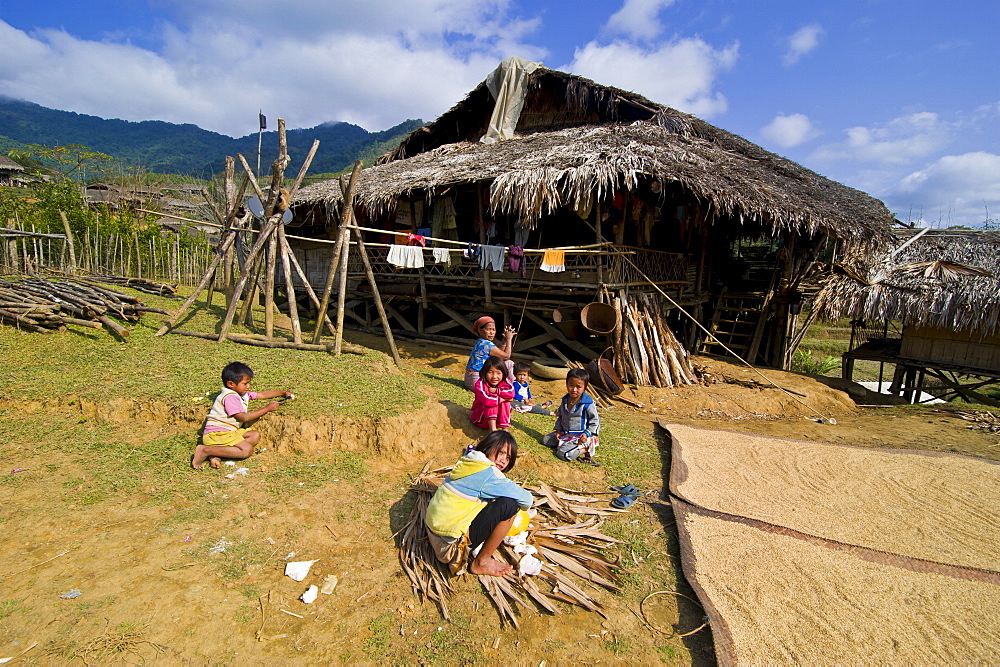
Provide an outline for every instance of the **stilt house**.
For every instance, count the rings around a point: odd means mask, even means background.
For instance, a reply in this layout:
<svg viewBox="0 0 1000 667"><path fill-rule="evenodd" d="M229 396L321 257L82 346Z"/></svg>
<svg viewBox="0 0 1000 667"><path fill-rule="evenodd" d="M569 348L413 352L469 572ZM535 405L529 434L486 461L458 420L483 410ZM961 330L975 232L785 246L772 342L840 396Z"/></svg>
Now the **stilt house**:
<svg viewBox="0 0 1000 667"><path fill-rule="evenodd" d="M874 255L861 248L853 252L835 267L836 272L816 298L816 312L822 319L852 318L852 334L849 349L844 355L843 376L852 380L856 360L875 361L893 368L891 391L912 400L922 392L945 398L958 398L1000 406L1000 400L986 393L1000 385L1000 231L902 229L895 232L897 242L890 251Z"/></svg>
<svg viewBox="0 0 1000 667"><path fill-rule="evenodd" d="M355 210L381 290L400 331L430 338L455 337L469 342L468 324L477 314L490 313L520 329L515 352L552 358L554 353L593 357L610 343L637 356L656 351L659 337L642 322L666 322L690 350L723 351L677 310L681 305L732 349L754 362L782 366L804 283L815 273L817 257L835 240L870 243L887 237L893 219L881 201L828 179L701 120L638 95L517 59L509 59L464 99L432 123L411 133L395 149L362 172L355 192ZM295 251L314 285L322 285L331 261L331 245L318 239L335 237L342 197L337 180L302 188L293 203L295 235L317 237L317 243L299 241ZM349 261L348 316L368 327L374 322L361 264L355 252ZM525 260L516 272L462 254L469 244L524 248ZM429 237L423 268L401 268L386 261L391 245L419 242L409 234ZM627 334L601 334L614 326L606 317L613 306L636 326ZM620 371L633 381L642 377L615 359ZM592 303L607 307L580 312ZM557 247L563 255L544 253Z"/></svg>

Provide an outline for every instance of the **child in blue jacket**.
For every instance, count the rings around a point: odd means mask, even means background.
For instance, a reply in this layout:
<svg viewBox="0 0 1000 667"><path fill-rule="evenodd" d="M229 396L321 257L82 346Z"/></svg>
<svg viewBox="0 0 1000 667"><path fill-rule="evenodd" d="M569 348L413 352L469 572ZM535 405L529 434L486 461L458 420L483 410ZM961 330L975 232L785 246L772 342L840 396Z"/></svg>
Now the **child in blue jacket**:
<svg viewBox="0 0 1000 667"><path fill-rule="evenodd" d="M589 384L589 373L583 369L575 368L568 371L566 381L567 393L563 398L556 414L554 430L543 438L543 444L556 450L556 457L568 461L579 460L596 466L600 464L594 459L594 454L599 444L600 419L593 398L585 392Z"/></svg>

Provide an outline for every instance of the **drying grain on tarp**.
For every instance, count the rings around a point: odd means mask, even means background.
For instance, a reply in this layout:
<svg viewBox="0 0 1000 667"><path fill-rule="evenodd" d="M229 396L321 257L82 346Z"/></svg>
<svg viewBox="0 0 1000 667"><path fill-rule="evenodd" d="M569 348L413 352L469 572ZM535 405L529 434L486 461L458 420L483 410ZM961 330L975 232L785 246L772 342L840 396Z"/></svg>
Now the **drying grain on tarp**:
<svg viewBox="0 0 1000 667"><path fill-rule="evenodd" d="M1000 658L1000 560L997 554L1000 464L963 456L911 450L876 450L661 423L672 439L671 494L680 533L683 571L707 609L720 663L889 664L996 663Z"/></svg>
<svg viewBox="0 0 1000 667"><path fill-rule="evenodd" d="M755 519L841 542L938 562L1000 571L1000 463L960 455L916 450L889 450L837 445L662 423L671 433L675 458L670 480L671 492L692 504L725 513Z"/></svg>

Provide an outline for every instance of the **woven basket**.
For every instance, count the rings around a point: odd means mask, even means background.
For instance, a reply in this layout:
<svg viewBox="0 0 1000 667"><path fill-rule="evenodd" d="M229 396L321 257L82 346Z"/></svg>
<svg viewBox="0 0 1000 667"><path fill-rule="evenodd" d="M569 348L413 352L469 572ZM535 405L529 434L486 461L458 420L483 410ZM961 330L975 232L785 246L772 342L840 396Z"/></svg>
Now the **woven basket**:
<svg viewBox="0 0 1000 667"><path fill-rule="evenodd" d="M618 310L609 304L598 302L591 302L581 310L581 322L585 328L594 333L604 335L610 334L614 332L620 324L620 316Z"/></svg>

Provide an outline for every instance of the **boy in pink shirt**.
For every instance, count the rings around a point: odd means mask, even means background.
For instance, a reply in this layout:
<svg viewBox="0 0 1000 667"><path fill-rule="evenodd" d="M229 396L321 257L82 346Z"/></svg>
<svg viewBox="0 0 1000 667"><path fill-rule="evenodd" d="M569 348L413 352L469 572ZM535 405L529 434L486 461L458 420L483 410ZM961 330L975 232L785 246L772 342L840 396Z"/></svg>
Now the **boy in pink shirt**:
<svg viewBox="0 0 1000 667"><path fill-rule="evenodd" d="M192 468L201 469L207 459L212 468L219 468L222 458L245 459L252 454L260 436L258 430L249 431L241 426L279 408L279 402L273 400L263 407L250 411L247 402L254 399L270 399L280 397L294 397L289 391L274 391L252 392L250 386L254 373L247 365L240 362L231 362L222 371L223 388L216 398L206 420L202 435L202 444L196 445L191 462Z"/></svg>

